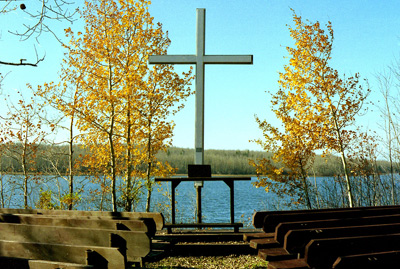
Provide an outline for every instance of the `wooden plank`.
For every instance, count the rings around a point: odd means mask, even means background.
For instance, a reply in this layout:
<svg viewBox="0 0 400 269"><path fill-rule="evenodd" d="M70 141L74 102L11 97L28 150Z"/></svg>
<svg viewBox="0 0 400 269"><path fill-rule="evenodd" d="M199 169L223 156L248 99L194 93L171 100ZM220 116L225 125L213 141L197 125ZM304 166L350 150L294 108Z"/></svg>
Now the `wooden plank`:
<svg viewBox="0 0 400 269"><path fill-rule="evenodd" d="M302 257L304 254L305 248L308 243L313 239L328 238L351 237L363 236L372 235L378 235L393 234L400 233L400 223L395 223L393 224L365 225L363 226L335 227L311 229L291 230L286 234L283 247L290 253L299 253Z"/></svg>
<svg viewBox="0 0 400 269"><path fill-rule="evenodd" d="M268 269L306 269L310 268L307 264L304 259L293 259L289 260L275 261L268 262Z"/></svg>
<svg viewBox="0 0 400 269"><path fill-rule="evenodd" d="M328 208L324 209L300 210L294 210L272 211L258 211L253 214L252 219L253 226L256 228L263 228L264 220L267 215L284 215L289 214L310 213L328 212L341 211L348 211L361 210L359 209L365 210L374 209L372 210L378 209L393 208L400 207L396 205L394 206L377 206L365 207L343 208Z"/></svg>
<svg viewBox="0 0 400 269"><path fill-rule="evenodd" d="M270 238L272 237L273 238L275 234L273 233L268 233L263 232L259 233L247 233L243 234L243 241L248 242L253 239Z"/></svg>
<svg viewBox="0 0 400 269"><path fill-rule="evenodd" d="M258 252L258 257L264 260L269 261L287 260L296 258L296 255L291 254L282 248L269 248L267 249L260 249Z"/></svg>
<svg viewBox="0 0 400 269"><path fill-rule="evenodd" d="M87 264L94 265L95 268L103 268L116 269L125 268L125 258L121 252L117 248L105 247L83 246L77 246L61 244L49 244L41 243L23 242L0 240L0 256L5 257L10 257L24 259L46 260L82 264Z"/></svg>
<svg viewBox="0 0 400 269"><path fill-rule="evenodd" d="M400 249L400 234L391 234L389 235L380 235L356 237L335 238L325 239L315 239L310 241L306 247L305 252L305 262L312 268L331 268L338 257L353 255L364 254L376 252L399 251Z"/></svg>
<svg viewBox="0 0 400 269"><path fill-rule="evenodd" d="M384 215L382 216L375 216L356 218L333 219L319 220L304 221L294 222L285 222L281 223L276 227L275 232L275 240L283 244L284 242L284 237L290 229L291 230L301 229L320 228L337 227L352 226L369 225L391 223L400 223L400 215Z"/></svg>
<svg viewBox="0 0 400 269"><path fill-rule="evenodd" d="M147 233L151 237L155 236L156 226L153 219L135 220L126 220L112 219L108 217L73 217L73 218L63 215L57 216L25 214L0 214L0 222L25 224L36 225L56 226L71 227L77 227L98 229L121 230L141 231Z"/></svg>
<svg viewBox="0 0 400 269"><path fill-rule="evenodd" d="M151 247L151 241L145 232L129 231L107 230L68 227L33 225L0 223L0 240L7 240L23 242L36 242L52 244L82 245L108 247L114 246L114 242L122 241L122 243L126 249L126 254L128 261L137 262L143 257L150 253Z"/></svg>
<svg viewBox="0 0 400 269"><path fill-rule="evenodd" d="M165 224L164 227L167 228L187 228L206 227L221 227L243 227L243 223L179 223L177 224Z"/></svg>
<svg viewBox="0 0 400 269"><path fill-rule="evenodd" d="M29 260L28 263L29 269L61 269L59 268L66 269L83 269L94 268L94 266L92 265L88 265L71 263L59 262L55 261L35 260Z"/></svg>
<svg viewBox="0 0 400 269"><path fill-rule="evenodd" d="M197 180L206 181L234 181L241 180L250 181L251 179L251 177L236 176L216 176L214 177L176 177L170 178L172 177L164 178L155 178L155 181L172 181L170 182L177 181L199 181Z"/></svg>
<svg viewBox="0 0 400 269"><path fill-rule="evenodd" d="M370 216L374 216L391 215L400 214L400 207L392 207L382 208L372 208L360 209L362 208L351 210L333 211L313 212L291 213L275 215L271 214L265 216L264 221L263 232L274 232L279 223L284 222L305 221L327 219L352 218L357 218Z"/></svg>
<svg viewBox="0 0 400 269"><path fill-rule="evenodd" d="M0 208L0 213L9 214L35 214L56 216L59 215L64 215L77 217L80 216L80 217L84 216L101 217L108 216L114 219L135 219L137 220L149 218L153 219L156 224L157 230L162 230L164 225L164 218L161 213L153 212L122 212L100 211L90 211L68 210L55 210L33 209L20 209Z"/></svg>
<svg viewBox="0 0 400 269"><path fill-rule="evenodd" d="M256 249L273 248L277 248L281 246L274 238L270 237L268 238L262 238L254 239L250 240L250 242L249 246L252 248Z"/></svg>
<svg viewBox="0 0 400 269"><path fill-rule="evenodd" d="M372 253L365 254L344 256L337 259L333 265L333 268L339 269L352 268L398 268L400 263L400 251L392 251L388 252Z"/></svg>
<svg viewBox="0 0 400 269"><path fill-rule="evenodd" d="M164 228L167 228L169 234L170 232L171 234L171 229L174 228L234 228L234 232L238 233L237 232L239 231L239 227L243 227L243 223L181 223L177 224L166 224L165 223Z"/></svg>

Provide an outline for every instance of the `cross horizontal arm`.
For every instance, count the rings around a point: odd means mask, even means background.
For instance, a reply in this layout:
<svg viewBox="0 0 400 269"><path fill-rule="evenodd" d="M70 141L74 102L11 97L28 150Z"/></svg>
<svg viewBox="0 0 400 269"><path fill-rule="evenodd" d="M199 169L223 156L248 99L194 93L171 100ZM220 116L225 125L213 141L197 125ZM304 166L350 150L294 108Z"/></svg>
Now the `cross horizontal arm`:
<svg viewBox="0 0 400 269"><path fill-rule="evenodd" d="M148 60L149 64L195 64L196 62L196 56L194 55L149 55Z"/></svg>
<svg viewBox="0 0 400 269"><path fill-rule="evenodd" d="M253 55L206 55L202 57L205 64L253 64Z"/></svg>
<svg viewBox="0 0 400 269"><path fill-rule="evenodd" d="M253 55L206 55L202 56L190 55L150 55L148 59L149 64L202 64L200 63L209 64L253 64Z"/></svg>

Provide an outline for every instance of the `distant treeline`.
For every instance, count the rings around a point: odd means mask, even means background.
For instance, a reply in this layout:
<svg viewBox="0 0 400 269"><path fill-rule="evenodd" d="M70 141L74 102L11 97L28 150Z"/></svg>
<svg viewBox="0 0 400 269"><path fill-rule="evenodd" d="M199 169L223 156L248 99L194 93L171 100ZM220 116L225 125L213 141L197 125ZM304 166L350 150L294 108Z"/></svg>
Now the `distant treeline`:
<svg viewBox="0 0 400 269"><path fill-rule="evenodd" d="M238 150L205 150L204 156L205 164L211 164L211 169L213 174L249 175L256 175L255 168L249 164L249 159L257 160L263 158L269 158L272 154L260 151ZM187 166L194 163L194 149L172 147L167 152L158 154L160 160L169 162L171 166L178 169L177 174L187 174ZM341 174L342 166L340 157L330 156L323 158L317 155L309 176L333 176ZM389 163L385 161L377 161L377 169L381 174L389 173ZM400 172L400 168L398 165L394 168L396 172Z"/></svg>
<svg viewBox="0 0 400 269"><path fill-rule="evenodd" d="M267 153L258 151L240 150L205 150L204 157L204 164L211 164L211 170L213 174L238 175L255 175L255 168L249 165L249 159L257 159L271 156ZM177 174L188 174L187 170L188 164L194 164L194 149L172 147L166 152L159 153L158 158L163 161L166 161L173 167L177 168Z"/></svg>
<svg viewBox="0 0 400 269"><path fill-rule="evenodd" d="M255 170L253 166L249 165L249 159L255 160L263 158L269 158L272 154L260 151L240 150L205 150L204 156L205 164L211 164L212 174L236 175L255 175ZM55 170L53 166L56 165L58 170L63 173L67 173L68 163L68 146L41 145L35 160L33 163L32 171L42 173L48 173ZM171 147L165 152L161 152L157 155L160 161L166 161L173 167L177 168L177 174L187 174L187 170L188 164L194 164L194 149L185 148ZM341 174L342 166L338 157L332 156L324 158L317 156L313 167L310 176L332 176ZM2 173L18 173L22 172L21 166L16 159L3 155L1 158L1 163L0 168ZM385 161L377 161L377 170L382 174L390 172L389 163ZM75 155L78 159L86 153L81 147L76 146L74 150ZM76 171L79 173L85 173L85 169L82 167ZM396 173L400 172L399 164L395 168Z"/></svg>

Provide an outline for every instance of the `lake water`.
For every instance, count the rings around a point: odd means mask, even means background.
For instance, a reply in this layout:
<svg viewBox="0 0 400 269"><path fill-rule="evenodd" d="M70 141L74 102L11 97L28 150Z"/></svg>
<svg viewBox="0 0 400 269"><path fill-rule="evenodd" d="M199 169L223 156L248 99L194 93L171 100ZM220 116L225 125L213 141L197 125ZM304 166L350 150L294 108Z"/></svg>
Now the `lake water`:
<svg viewBox="0 0 400 269"><path fill-rule="evenodd" d="M251 227L251 219L254 211L273 210L285 210L290 209L285 205L292 199L297 200L297 197L287 196L279 199L275 193L268 193L262 188L255 188L253 184L257 180L254 176L250 181L234 181L235 195L235 222L242 222L247 227ZM230 222L230 188L222 181L209 182L205 181L202 190L202 222L216 223L221 222ZM331 177L322 177L310 180L310 197L314 208L319 207L323 208L330 207L343 207L347 205L345 184ZM376 181L372 178L362 181L353 180L353 189L356 206L386 205L392 203L389 177L383 176ZM192 223L196 221L196 191L193 182L181 182L176 189L176 223ZM52 200L55 205L59 204L56 199L60 190L67 191L67 182L59 177L48 176L30 181L29 194L29 207L34 208L39 196L39 190L52 190ZM13 208L23 208L23 194L21 184L21 176L12 176L4 175L0 177L4 192L0 192L1 206ZM171 191L170 182L165 182L154 185L151 203L151 211L162 212L167 222L171 222ZM75 190L82 189L81 200L75 209L84 210L99 210L100 195L94 195L89 193L99 188L96 184L91 183L86 177L75 177ZM142 193L138 202L135 206L135 211L145 211L146 193ZM103 210L111 210L110 202L104 202ZM400 176L396 176L396 189L400 190ZM397 204L399 191L395 195ZM110 200L109 195L106 199ZM295 209L292 205L291 209Z"/></svg>
<svg viewBox="0 0 400 269"><path fill-rule="evenodd" d="M257 180L253 177L251 181L234 181L235 201L234 202L235 212L235 222L243 222L245 226L251 226L251 217L255 211L280 209L279 201L274 194L266 193L264 189L260 188L254 188L253 183ZM204 186L202 189L202 210L203 222L230 222L230 188L222 181L216 181L214 182L204 182ZM188 223L195 222L196 210L196 191L194 186L194 182L181 182L176 189L176 223ZM171 194L170 182L163 182L160 184L155 184L152 195L151 204L151 211L162 212L165 217L167 222L171 222ZM9 207L14 208L23 207L23 194L21 185L17 182L22 182L20 176L3 176L4 198L4 207ZM29 189L29 207L35 208L35 204L38 199L38 194L40 189L46 190L50 189L53 193L52 197L55 203L58 204L54 199L59 189L67 190L67 183L59 178L49 177L44 180L42 179L37 182L31 182ZM84 210L98 210L98 201L94 202L87 199L85 192L95 189L95 185L83 177L77 177L75 183L76 190L81 187L86 190L81 195L82 201L77 207L77 209ZM143 193L139 202L135 206L135 211L145 211L146 197L146 193Z"/></svg>

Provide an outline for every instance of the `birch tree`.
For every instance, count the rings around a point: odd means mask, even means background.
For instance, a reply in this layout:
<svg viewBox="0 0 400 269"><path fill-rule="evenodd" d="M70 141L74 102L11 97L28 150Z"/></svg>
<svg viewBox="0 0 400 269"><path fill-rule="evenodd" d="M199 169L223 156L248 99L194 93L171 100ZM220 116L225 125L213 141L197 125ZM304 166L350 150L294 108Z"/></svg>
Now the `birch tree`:
<svg viewBox="0 0 400 269"><path fill-rule="evenodd" d="M330 21L326 26L326 30L321 29L320 22L303 21L301 17L293 13L294 26L289 26L290 34L294 41L294 47L287 47L289 64L284 66L284 71L280 73L279 89L273 98L273 103L279 104L279 108L276 112L277 117L282 121L285 127L290 130L290 135L301 138L314 145L313 148L322 150L326 153L333 152L337 153L341 159L347 190L349 206L353 207L354 203L349 170L346 155L346 148L353 132L351 128L355 125L356 116L360 113L368 95L370 89L364 89L359 74L349 77L341 77L337 71L329 65L332 55L332 48L334 37L334 32Z"/></svg>
<svg viewBox="0 0 400 269"><path fill-rule="evenodd" d="M123 0L117 1L86 1L81 16L85 21L84 32L76 32L66 28L66 34L70 41L65 47L67 51L61 73L61 83L49 83L43 86L45 92L52 92L60 110L76 119L76 125L81 133L81 143L90 150L91 154L86 160L86 165L98 175L105 175L109 184L106 189L111 193L112 210L117 212L117 178L124 178L126 186L122 189L125 202L125 210L131 210L134 180L138 179L138 168L148 166L149 172L155 160L151 157L158 150L162 150L164 146L156 148L154 142L143 143L144 137L154 139L154 130L172 132L171 125L167 121L168 113L181 108L179 104L191 94L191 90L187 86L192 78L190 71L179 76L174 71L172 65L164 68L154 66L151 70L147 65L147 56L153 54L165 54L170 42L168 36L163 32L161 24L154 24L148 10L149 1L140 0L134 1ZM63 98L69 86L78 89L78 93L74 98L74 103ZM160 134L154 141L160 140L163 145L171 135ZM163 130L154 128L156 122L167 127ZM142 130L148 130L149 124L143 118L150 120L151 133ZM148 154L149 145L152 153ZM154 176L150 171L147 175ZM164 111L164 106L170 107Z"/></svg>

